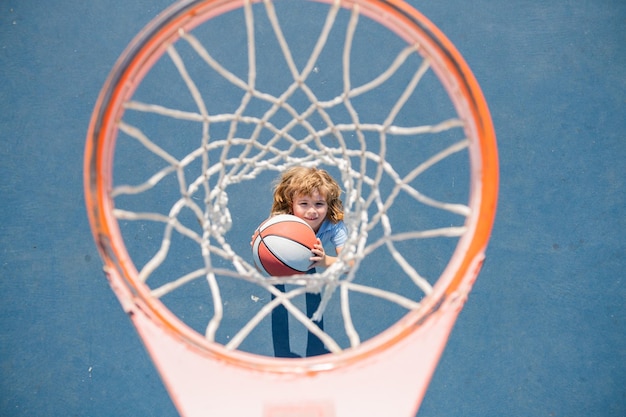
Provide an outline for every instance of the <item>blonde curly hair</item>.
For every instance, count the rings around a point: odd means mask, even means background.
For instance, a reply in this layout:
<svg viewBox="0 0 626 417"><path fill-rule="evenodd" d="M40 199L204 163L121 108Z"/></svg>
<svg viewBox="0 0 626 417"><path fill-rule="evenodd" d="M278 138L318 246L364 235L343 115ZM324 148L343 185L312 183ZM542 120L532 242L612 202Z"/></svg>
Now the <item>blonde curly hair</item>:
<svg viewBox="0 0 626 417"><path fill-rule="evenodd" d="M315 191L319 192L325 199L328 205L328 210L327 217L332 223L336 223L344 219L343 204L340 199L341 189L339 185L326 170L313 167L293 167L284 172L275 184L274 189L273 203L271 211L271 215L284 214L293 214L292 208L294 198L300 195L311 195Z"/></svg>

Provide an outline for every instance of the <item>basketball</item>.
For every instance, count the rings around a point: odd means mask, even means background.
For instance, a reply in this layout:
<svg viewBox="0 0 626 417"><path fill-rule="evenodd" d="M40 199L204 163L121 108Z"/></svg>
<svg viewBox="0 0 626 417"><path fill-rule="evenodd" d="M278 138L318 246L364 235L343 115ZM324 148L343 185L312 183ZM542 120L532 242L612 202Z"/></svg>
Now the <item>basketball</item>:
<svg viewBox="0 0 626 417"><path fill-rule="evenodd" d="M295 216L286 214L274 216L265 221L258 227L253 236L252 252L255 265L259 271L271 276L286 276L306 273L311 267L312 263L309 259L313 256L311 251L316 242L316 237L312 228L303 220Z"/></svg>

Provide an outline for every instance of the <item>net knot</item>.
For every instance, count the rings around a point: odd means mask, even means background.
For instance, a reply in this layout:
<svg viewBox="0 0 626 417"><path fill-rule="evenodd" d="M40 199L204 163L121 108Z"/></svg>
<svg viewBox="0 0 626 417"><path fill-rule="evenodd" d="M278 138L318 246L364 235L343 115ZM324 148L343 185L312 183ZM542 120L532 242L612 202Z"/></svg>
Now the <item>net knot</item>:
<svg viewBox="0 0 626 417"><path fill-rule="evenodd" d="M225 190L219 190L217 195L214 199L214 203L210 207L208 211L208 219L210 223L212 232L219 235L224 235L232 226L232 217L228 208L228 196Z"/></svg>

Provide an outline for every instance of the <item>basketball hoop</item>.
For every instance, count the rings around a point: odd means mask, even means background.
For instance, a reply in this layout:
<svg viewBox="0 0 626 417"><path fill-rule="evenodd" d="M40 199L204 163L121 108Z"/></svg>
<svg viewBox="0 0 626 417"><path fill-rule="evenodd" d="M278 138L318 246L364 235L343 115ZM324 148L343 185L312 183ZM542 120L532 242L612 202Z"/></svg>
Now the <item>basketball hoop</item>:
<svg viewBox="0 0 626 417"><path fill-rule="evenodd" d="M280 417L413 416L418 408L452 328L479 271L494 220L498 185L498 166L495 136L488 108L474 76L452 43L426 18L401 0L246 1L242 0L186 0L175 3L152 22L130 43L110 74L97 101L90 124L85 153L85 189L88 214L109 282L149 351L180 414L186 416L214 415ZM238 222L231 189L296 165L322 166L335 171L344 186L348 241L337 264L304 280L299 276L280 278L295 288L257 309L230 339L222 340L220 330L225 317L222 285L253 285L265 291L278 282L262 277L250 259L249 232L244 239L245 253L237 249L230 234ZM334 300L340 305L347 345L326 332L319 335L332 354L302 359L278 359L242 350L242 344L277 304L283 304L306 329L313 326L311 319L298 310L294 300L312 287L322 288L322 309ZM364 339L353 313L357 293L395 306L406 313L383 332ZM211 310L196 320L173 311L166 298L201 281ZM376 256L388 258L390 275L410 283L411 290L363 277ZM423 272L424 264L409 248L424 242L437 242L427 249L440 270ZM192 252L198 254L192 262L178 256ZM397 168L412 157L416 162L407 169ZM428 185L433 177L442 183Z"/></svg>

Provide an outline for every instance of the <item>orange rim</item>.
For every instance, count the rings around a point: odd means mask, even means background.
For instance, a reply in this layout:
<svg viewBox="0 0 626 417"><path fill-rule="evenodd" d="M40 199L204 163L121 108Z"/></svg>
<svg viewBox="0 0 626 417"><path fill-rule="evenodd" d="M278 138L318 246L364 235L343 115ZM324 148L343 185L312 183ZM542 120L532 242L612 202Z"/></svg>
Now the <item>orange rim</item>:
<svg viewBox="0 0 626 417"><path fill-rule="evenodd" d="M116 220L112 214L114 203L110 195L112 187L112 162L119 122L124 112L123 103L130 98L147 72L163 54L167 45L177 40L179 27L188 31L214 17L242 6L242 0L189 0L172 6L146 27L133 41L121 56L108 78L97 100L88 131L84 167L84 184L87 209L93 233L111 282L119 297L125 297L134 305L185 343L195 346L200 353L240 366L274 372L294 372L291 368L271 359L227 350L221 345L207 341L177 318L159 301L150 296L148 286L136 280L137 270L127 252ZM423 53L431 58L433 68L465 123L466 135L470 139L471 183L469 207L473 210L466 223L469 230L460 240L452 258L436 285L433 293L424 302L424 308L410 312L391 328L360 346L345 353L307 360L311 365L305 372L313 372L321 362L332 362L334 367L356 361L392 346L417 330L441 305L467 282L471 283L478 273L489 238L495 216L498 187L498 164L496 138L487 104L479 86L470 69L454 46L437 27L416 10L400 0L354 0L341 2L344 7L359 5L363 14L394 32L408 43L419 43ZM333 0L315 0L332 4ZM302 361L297 361L302 371Z"/></svg>

